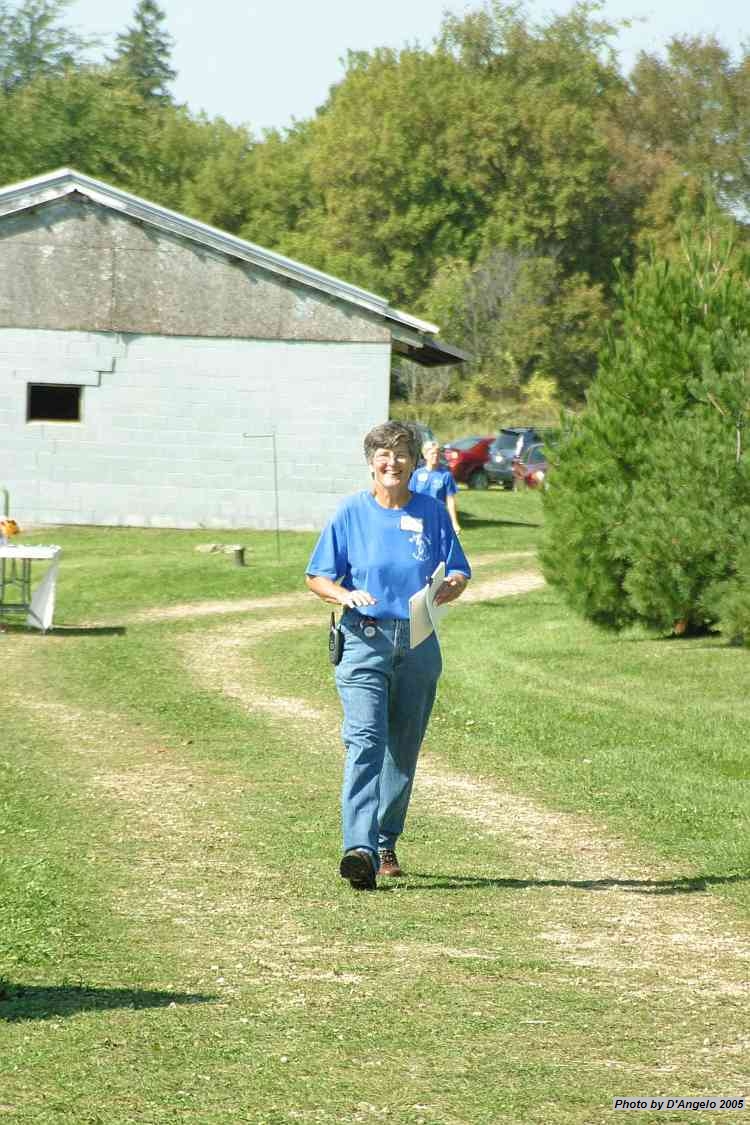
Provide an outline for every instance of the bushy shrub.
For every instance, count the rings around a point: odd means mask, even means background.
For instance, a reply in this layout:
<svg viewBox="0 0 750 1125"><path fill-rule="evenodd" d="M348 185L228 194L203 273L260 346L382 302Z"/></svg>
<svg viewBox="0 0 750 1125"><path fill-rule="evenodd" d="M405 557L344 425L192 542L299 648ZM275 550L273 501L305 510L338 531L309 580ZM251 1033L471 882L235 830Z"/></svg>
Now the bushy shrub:
<svg viewBox="0 0 750 1125"><path fill-rule="evenodd" d="M743 428L750 409L750 256L706 234L699 241L687 242L682 262L647 262L620 291L619 323L610 334L585 409L561 443L545 501L549 539L542 559L547 578L561 587L574 607L594 622L617 629L637 621L658 630L688 633L716 626L733 637L750 637L747 617L750 601L746 566L749 560L750 471Z"/></svg>

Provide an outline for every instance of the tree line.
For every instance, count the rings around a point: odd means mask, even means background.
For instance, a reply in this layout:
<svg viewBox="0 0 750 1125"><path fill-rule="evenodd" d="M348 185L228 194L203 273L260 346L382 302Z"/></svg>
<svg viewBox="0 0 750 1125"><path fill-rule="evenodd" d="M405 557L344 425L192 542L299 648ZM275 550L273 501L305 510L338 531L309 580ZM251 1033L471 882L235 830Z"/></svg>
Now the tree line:
<svg viewBox="0 0 750 1125"><path fill-rule="evenodd" d="M602 3L582 0L566 14L534 24L520 4L491 0L462 15L447 14L434 44L347 54L343 76L311 118L257 135L248 127L191 111L171 96L173 43L156 0L141 0L105 61L91 62L93 43L65 23L70 0L0 0L0 181L6 183L67 165L373 290L441 326L442 336L471 353L462 369L425 373L404 362L394 369L394 393L444 428L448 418L488 427L522 412L530 420L547 420L561 405L576 409L591 383L621 285L650 254L665 260L680 257L680 229L717 210L743 242L750 213L750 50L732 51L712 36L678 36L666 44L663 55L641 53L629 75L622 73L614 46L618 27L601 17Z"/></svg>

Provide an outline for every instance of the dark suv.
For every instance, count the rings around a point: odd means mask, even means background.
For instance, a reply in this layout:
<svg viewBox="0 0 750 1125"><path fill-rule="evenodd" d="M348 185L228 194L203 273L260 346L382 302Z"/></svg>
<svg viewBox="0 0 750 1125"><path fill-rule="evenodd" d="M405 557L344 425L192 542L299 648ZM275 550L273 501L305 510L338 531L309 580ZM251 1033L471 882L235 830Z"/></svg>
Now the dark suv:
<svg viewBox="0 0 750 1125"><path fill-rule="evenodd" d="M542 432L532 427L507 427L499 432L489 448L488 459L483 466L491 483L496 483L507 489L513 489L514 485L513 462L514 458L520 455L531 445L541 442L543 438Z"/></svg>

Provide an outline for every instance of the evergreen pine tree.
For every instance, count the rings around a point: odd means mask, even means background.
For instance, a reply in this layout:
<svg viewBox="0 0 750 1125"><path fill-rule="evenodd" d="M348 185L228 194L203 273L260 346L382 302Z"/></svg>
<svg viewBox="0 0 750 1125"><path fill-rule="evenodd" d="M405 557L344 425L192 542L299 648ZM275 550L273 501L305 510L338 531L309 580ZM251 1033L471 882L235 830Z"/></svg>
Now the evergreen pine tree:
<svg viewBox="0 0 750 1125"><path fill-rule="evenodd" d="M559 449L559 464L546 497L549 536L543 559L547 579L559 585L572 605L594 622L618 629L636 621L661 631L692 632L717 624L735 639L750 622L747 579L741 580L743 560L750 556L750 457L745 446L744 426L750 410L750 254L732 248L728 239L710 231L685 243L683 260L643 263L632 281L621 285L619 327L609 335L585 410Z"/></svg>
<svg viewBox="0 0 750 1125"><path fill-rule="evenodd" d="M174 40L162 26L166 14L154 0L139 0L134 11L134 24L117 36L115 56L109 61L124 69L134 83L139 93L148 100L169 101L170 97L167 87L177 74L169 64Z"/></svg>

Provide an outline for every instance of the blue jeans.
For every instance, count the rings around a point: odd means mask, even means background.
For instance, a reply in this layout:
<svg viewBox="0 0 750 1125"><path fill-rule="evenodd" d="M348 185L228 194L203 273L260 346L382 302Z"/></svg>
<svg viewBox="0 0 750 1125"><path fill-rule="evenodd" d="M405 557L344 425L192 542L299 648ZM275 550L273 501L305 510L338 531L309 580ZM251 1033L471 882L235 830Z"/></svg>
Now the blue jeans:
<svg viewBox="0 0 750 1125"><path fill-rule="evenodd" d="M344 636L343 658L335 670L335 678L344 713L342 736L347 751L342 792L342 820L344 849L367 848L378 867L378 848L393 848L404 827L419 753L433 705L442 663L438 640L434 633L413 650L409 648L409 621L393 619L376 622L348 609L340 620Z"/></svg>

